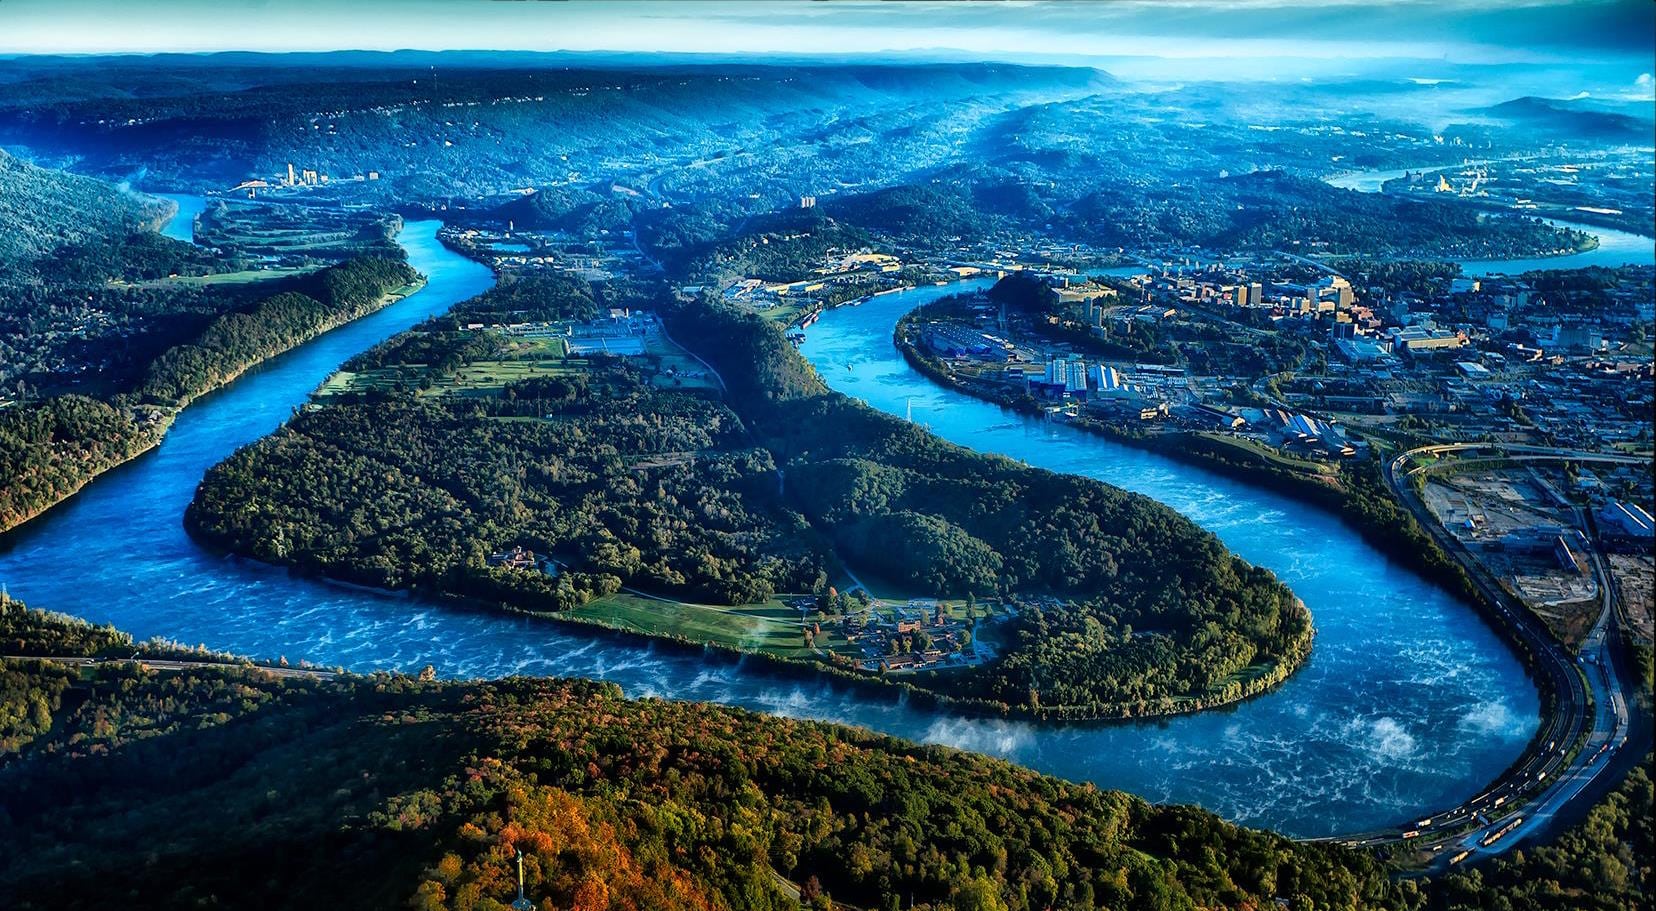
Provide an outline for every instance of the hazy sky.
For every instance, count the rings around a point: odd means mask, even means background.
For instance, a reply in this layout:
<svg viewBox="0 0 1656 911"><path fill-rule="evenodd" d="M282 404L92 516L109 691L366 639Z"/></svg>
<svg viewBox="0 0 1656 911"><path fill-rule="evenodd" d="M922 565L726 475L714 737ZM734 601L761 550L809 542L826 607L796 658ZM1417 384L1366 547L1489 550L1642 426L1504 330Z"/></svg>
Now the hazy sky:
<svg viewBox="0 0 1656 911"><path fill-rule="evenodd" d="M928 49L957 49L972 57L1015 58L1037 54L1072 56L1118 55L1330 58L1411 57L1469 62L1626 60L1634 64L1653 55L1656 7L1650 0L1413 0L1392 3L1301 0L1102 0L1056 4L1035 2L880 2L876 0L822 0L818 2L595 0L38 0L0 0L0 53L64 53L243 50L429 49L586 50L752 53L859 53Z"/></svg>

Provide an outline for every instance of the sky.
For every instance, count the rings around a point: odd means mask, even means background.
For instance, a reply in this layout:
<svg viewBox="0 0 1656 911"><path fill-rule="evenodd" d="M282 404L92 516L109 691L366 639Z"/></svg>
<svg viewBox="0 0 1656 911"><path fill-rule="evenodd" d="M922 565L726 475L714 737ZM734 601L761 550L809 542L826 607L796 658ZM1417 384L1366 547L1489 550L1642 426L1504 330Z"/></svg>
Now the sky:
<svg viewBox="0 0 1656 911"><path fill-rule="evenodd" d="M944 49L972 59L1084 59L1109 56L1350 59L1410 57L1472 63L1650 61L1656 29L1656 5L1649 0L1406 0L1391 3L1314 0L1099 0L1092 2L897 2L878 0L346 0L0 0L0 53L79 53L443 49L771 54L867 54Z"/></svg>

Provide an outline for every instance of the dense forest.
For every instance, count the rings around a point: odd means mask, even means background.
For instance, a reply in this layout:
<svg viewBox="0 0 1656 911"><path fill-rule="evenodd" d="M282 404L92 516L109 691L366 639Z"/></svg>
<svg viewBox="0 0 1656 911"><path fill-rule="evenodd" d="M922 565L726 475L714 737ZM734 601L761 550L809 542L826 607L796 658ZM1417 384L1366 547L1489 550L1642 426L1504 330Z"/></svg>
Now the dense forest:
<svg viewBox="0 0 1656 911"><path fill-rule="evenodd" d="M476 321L491 324L508 324L517 322L563 320L585 321L595 318L599 311L599 298L592 285L582 279L561 272L504 278L486 292L456 305L449 314L456 323Z"/></svg>
<svg viewBox="0 0 1656 911"><path fill-rule="evenodd" d="M230 265L199 247L158 234L157 230L176 211L173 202L145 196L97 179L32 165L0 150L0 262L7 266L0 274L0 295L39 282L95 285L111 279L140 281L180 274L196 275L222 271Z"/></svg>
<svg viewBox="0 0 1656 911"><path fill-rule="evenodd" d="M64 395L0 410L0 531L14 527L75 492L93 477L157 444L171 418L158 409L127 409L81 395Z"/></svg>
<svg viewBox="0 0 1656 911"><path fill-rule="evenodd" d="M281 431L212 468L186 518L193 533L227 549L372 585L440 591L553 612L632 586L700 602L739 604L765 600L777 591L812 591L824 586L826 558L803 531L804 520L775 501L775 468L767 451L751 446L737 417L718 402L694 395L653 390L632 368L617 363L577 379L535 378L511 385L504 399L456 398L435 401L398 392L333 403L300 415ZM518 546L552 556L573 568L555 575L489 567L486 556ZM429 358L431 347L405 342L396 349Z"/></svg>
<svg viewBox="0 0 1656 911"><path fill-rule="evenodd" d="M1020 232L1042 232L1095 246L1148 252L1197 247L1219 250L1284 250L1292 252L1373 256L1423 254L1454 258L1531 254L1588 247L1589 235L1518 215L1492 214L1444 200L1417 201L1337 189L1313 178L1275 170L1160 184L1137 179L1104 180L1101 174L1120 165L1091 168L1062 156L1038 156L1036 167L989 158L961 165L958 180L897 185L834 200L826 210L849 226L924 247L948 246L961 239L978 240Z"/></svg>
<svg viewBox="0 0 1656 911"><path fill-rule="evenodd" d="M501 909L516 896L516 857L522 852L526 896L536 908L724 908L1111 909L1282 908L1288 911L1473 911L1477 909L1633 911L1648 894L1650 779L1641 771L1558 843L1440 880L1396 880L1372 857L1337 845L1307 844L1234 826L1195 808L1151 805L1130 795L1055 780L988 757L827 724L799 722L703 704L625 699L613 684L523 678L457 684L396 675L283 677L243 664L206 665L172 672L113 660L82 671L44 660L0 658L0 891L15 910L186 907ZM0 643L7 654L94 655L128 647L126 636L0 599Z"/></svg>
<svg viewBox="0 0 1656 911"><path fill-rule="evenodd" d="M1215 538L1159 503L1094 481L1025 467L1005 459L978 455L824 388L808 364L763 319L714 305L692 303L671 314L674 333L718 366L742 413L787 473L790 500L837 541L849 560L905 587L929 593L1051 592L1069 599L1067 608L1020 614L1013 622L1015 646L966 685L972 695L1053 715L1173 709L1175 696L1220 702L1246 694L1231 677L1256 664L1272 682L1303 658L1311 632L1308 613L1274 577L1231 556Z"/></svg>
<svg viewBox="0 0 1656 911"><path fill-rule="evenodd" d="M145 229L153 229L169 215L167 202L126 193L102 181L35 166L0 150L0 226L0 262L6 263L6 278L26 277L38 267L53 265L53 258L65 252L117 241Z"/></svg>
<svg viewBox="0 0 1656 911"><path fill-rule="evenodd" d="M169 349L153 362L136 393L146 401L180 407L189 400L232 379L251 366L316 335L384 306L390 294L417 282L418 274L402 260L377 257L361 257L288 282L288 289L257 302L248 311L227 313L208 325L194 341Z"/></svg>
<svg viewBox="0 0 1656 911"><path fill-rule="evenodd" d="M542 188L501 205L492 212L495 218L520 231L563 231L578 237L597 237L609 232L618 233L630 229L634 218L645 206L637 197L603 187L556 186Z"/></svg>

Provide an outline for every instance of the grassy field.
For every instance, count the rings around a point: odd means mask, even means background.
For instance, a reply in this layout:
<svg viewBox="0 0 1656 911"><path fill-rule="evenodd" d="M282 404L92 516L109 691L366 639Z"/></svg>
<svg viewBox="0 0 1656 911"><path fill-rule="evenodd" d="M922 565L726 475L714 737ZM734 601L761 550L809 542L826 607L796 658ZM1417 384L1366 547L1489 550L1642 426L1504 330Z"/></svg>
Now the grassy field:
<svg viewBox="0 0 1656 911"><path fill-rule="evenodd" d="M506 385L531 378L584 373L592 367L589 358L568 355L568 345L561 337L515 338L509 340L499 357L474 361L446 376L430 375L423 365L401 365L357 373L339 371L327 379L316 393L320 398L345 392L385 391L406 387L422 395L483 397L500 395ZM656 359L662 372L653 378L659 388L718 390L718 383L698 360L654 332L646 339L646 356ZM430 386L419 388L428 377Z"/></svg>
<svg viewBox="0 0 1656 911"><path fill-rule="evenodd" d="M331 259L340 258L363 246L384 214L368 210L295 205L267 200L252 201L224 199L209 207L197 229L197 240L203 244L235 250L245 254L282 256L315 255Z"/></svg>
<svg viewBox="0 0 1656 911"><path fill-rule="evenodd" d="M256 269L196 276L179 276L129 283L117 280L110 283L114 286L144 288L182 286L243 285L258 282L291 277L317 271L321 266L309 267Z"/></svg>
<svg viewBox="0 0 1656 911"><path fill-rule="evenodd" d="M719 390L718 381L708 372L706 367L687 352L657 332L646 335L645 348L647 355L657 358L662 371L653 379L659 388Z"/></svg>
<svg viewBox="0 0 1656 911"><path fill-rule="evenodd" d="M566 612L566 616L611 627L655 635L681 638L786 657L805 657L814 653L804 647L800 611L776 599L759 604L729 607L660 600L624 592Z"/></svg>
<svg viewBox="0 0 1656 911"><path fill-rule="evenodd" d="M1295 472L1324 475L1329 477L1338 476L1338 467L1333 464L1308 460L1286 455L1268 446L1246 439L1224 434L1198 433L1197 435L1214 443L1233 448Z"/></svg>
<svg viewBox="0 0 1656 911"><path fill-rule="evenodd" d="M717 606L660 599L624 592L565 612L566 617L629 631L683 639L785 657L809 657L817 653L803 646L804 621L800 611L783 600L799 596L782 595L757 605ZM823 652L834 651L854 660L862 660L863 651L832 631L834 624L823 622L824 635L817 641ZM917 613L902 602L876 601L870 608L880 622L895 623L899 612L910 618ZM943 601L945 612L954 619L963 620L967 613L965 600ZM1001 613L980 602L977 615L985 620ZM813 612L805 616L814 621L817 615Z"/></svg>
<svg viewBox="0 0 1656 911"><path fill-rule="evenodd" d="M764 318L784 327L789 325L800 316L804 309L805 301L791 303L786 303L764 311L759 311Z"/></svg>

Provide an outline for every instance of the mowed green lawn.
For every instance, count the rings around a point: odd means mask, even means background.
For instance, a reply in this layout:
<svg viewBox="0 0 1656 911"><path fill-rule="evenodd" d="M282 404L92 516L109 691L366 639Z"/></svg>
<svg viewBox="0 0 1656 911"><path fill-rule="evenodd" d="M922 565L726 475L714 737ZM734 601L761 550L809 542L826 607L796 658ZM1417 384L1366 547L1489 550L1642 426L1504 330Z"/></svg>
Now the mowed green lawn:
<svg viewBox="0 0 1656 911"><path fill-rule="evenodd" d="M122 287L151 288L174 286L240 285L272 280L310 273L319 270L321 266L311 267L286 267L238 271L195 276L171 276L167 278L147 280L137 282L111 281L111 285Z"/></svg>
<svg viewBox="0 0 1656 911"><path fill-rule="evenodd" d="M1220 445L1229 447L1297 472L1322 475L1332 477L1338 474L1338 467L1328 463L1318 462L1287 455L1273 448L1254 441L1225 434L1198 432L1196 435Z"/></svg>
<svg viewBox="0 0 1656 911"><path fill-rule="evenodd" d="M593 366L588 358L570 355L567 341L559 336L511 338L498 357L473 361L447 375L438 375L419 364L397 365L356 373L340 371L329 377L316 392L320 398L345 392L388 391L400 388L415 391L420 395L499 396L507 385L534 377L566 376L588 372ZM652 378L657 388L719 390L718 382L700 361L655 332L645 338L645 353L656 359L663 372ZM429 375L430 388L419 388Z"/></svg>
<svg viewBox="0 0 1656 911"><path fill-rule="evenodd" d="M804 645L799 611L777 600L751 605L729 607L658 600L623 592L565 612L567 617L647 634L681 638L781 656L800 657L812 654Z"/></svg>
<svg viewBox="0 0 1656 911"><path fill-rule="evenodd" d="M765 319L785 327L791 325L800 315L804 311L803 302L798 303L785 303L773 308L759 312Z"/></svg>

